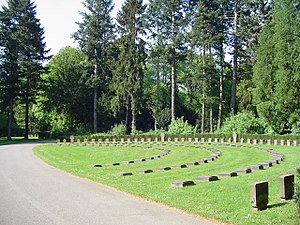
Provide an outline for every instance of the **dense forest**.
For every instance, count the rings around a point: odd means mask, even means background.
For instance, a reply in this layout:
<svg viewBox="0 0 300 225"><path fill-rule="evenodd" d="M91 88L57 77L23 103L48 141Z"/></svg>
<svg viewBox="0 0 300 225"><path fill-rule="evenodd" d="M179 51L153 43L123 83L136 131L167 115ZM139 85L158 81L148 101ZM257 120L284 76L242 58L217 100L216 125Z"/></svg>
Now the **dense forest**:
<svg viewBox="0 0 300 225"><path fill-rule="evenodd" d="M56 55L50 56L44 40L44 29L36 15L36 6L33 0L8 0L7 5L0 8L0 136L10 137L23 135L26 139L31 134L46 131L54 137L65 134L79 134L115 131L120 133L135 134L142 132L157 132L170 129L170 125L186 127L178 132L229 132L295 134L300 132L300 5L296 0L150 0L146 4L141 0L126 0L115 18L112 17L113 0L83 0L84 10L81 14L82 21L75 21L79 29L71 35L79 48L64 47Z"/></svg>

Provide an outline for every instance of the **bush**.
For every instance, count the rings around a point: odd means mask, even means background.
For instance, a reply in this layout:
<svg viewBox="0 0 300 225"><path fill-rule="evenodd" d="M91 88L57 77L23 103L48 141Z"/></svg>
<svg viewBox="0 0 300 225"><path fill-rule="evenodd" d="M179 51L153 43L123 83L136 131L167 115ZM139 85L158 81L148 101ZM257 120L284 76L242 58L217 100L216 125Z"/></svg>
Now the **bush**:
<svg viewBox="0 0 300 225"><path fill-rule="evenodd" d="M260 118L255 118L255 116L250 112L245 111L240 113L236 115L226 119L221 129L216 131L218 133L230 133L249 134L263 134L266 132L268 128L266 123Z"/></svg>
<svg viewBox="0 0 300 225"><path fill-rule="evenodd" d="M295 192L294 197L296 204L296 205L298 209L299 214L300 212L300 168L298 168L297 171L295 185Z"/></svg>
<svg viewBox="0 0 300 225"><path fill-rule="evenodd" d="M126 135L126 127L125 125L121 123L122 124L115 124L113 128L110 130L109 134L112 135L119 136Z"/></svg>
<svg viewBox="0 0 300 225"><path fill-rule="evenodd" d="M168 134L193 134L195 133L195 129L192 125L188 124L188 122L183 120L183 118L182 117L171 121L171 124L169 125Z"/></svg>

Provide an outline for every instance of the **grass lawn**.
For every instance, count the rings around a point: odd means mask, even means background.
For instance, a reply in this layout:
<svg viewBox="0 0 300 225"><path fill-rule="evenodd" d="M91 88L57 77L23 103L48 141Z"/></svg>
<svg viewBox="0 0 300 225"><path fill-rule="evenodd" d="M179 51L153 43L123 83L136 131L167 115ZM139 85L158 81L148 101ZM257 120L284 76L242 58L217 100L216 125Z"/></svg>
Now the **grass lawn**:
<svg viewBox="0 0 300 225"><path fill-rule="evenodd" d="M16 144L21 143L25 143L37 141L39 139L36 137L29 137L29 140L26 140L22 137L13 137L12 140L8 141L7 138L1 137L0 138L0 146L3 145Z"/></svg>
<svg viewBox="0 0 300 225"><path fill-rule="evenodd" d="M279 176L290 173L295 174L296 168L300 166L300 147L271 146L285 155L285 160L280 164L270 168L230 178L222 178L218 181L212 182L198 182L196 177L204 175L216 175L222 172L229 172L262 162L273 157L269 153L255 149L229 146L210 145L208 146L219 150L223 153L216 161L180 169L173 168L168 171L157 171L157 167L165 167L199 160L209 156L211 152L200 148L206 145L188 146L187 142L184 147L172 145L163 146L154 145L150 148L144 148L140 146L71 146L51 144L39 146L34 149L35 154L50 164L73 174L90 179L145 198L181 209L194 214L219 220L226 223L239 224L271 224L298 225L300 220L299 214L296 213L296 204L292 201L281 201L279 195ZM265 180L269 182L269 209L258 212L252 209L250 202L250 184ZM170 154L157 159L129 164L121 163L125 161L149 157L161 153L160 148L171 150ZM194 180L197 185L184 188L175 188L170 185L175 180ZM147 169L153 169L154 173L143 174L136 171ZM132 176L120 176L119 172L133 172ZM120 166L112 166L111 163L121 162ZM93 164L100 164L103 166L95 169Z"/></svg>

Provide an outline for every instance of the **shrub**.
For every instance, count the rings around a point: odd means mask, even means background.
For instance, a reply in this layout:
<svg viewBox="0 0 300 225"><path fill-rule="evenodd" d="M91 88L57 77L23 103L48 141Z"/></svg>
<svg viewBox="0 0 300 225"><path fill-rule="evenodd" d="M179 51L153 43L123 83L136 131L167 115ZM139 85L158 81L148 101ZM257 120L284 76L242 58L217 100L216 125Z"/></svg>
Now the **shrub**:
<svg viewBox="0 0 300 225"><path fill-rule="evenodd" d="M294 197L296 204L296 205L298 209L299 214L300 212L300 168L298 168L297 171L295 185L295 192Z"/></svg>
<svg viewBox="0 0 300 225"><path fill-rule="evenodd" d="M111 135L119 136L124 135L126 135L126 127L125 125L121 123L122 124L115 124L114 127L112 127L111 131L108 133Z"/></svg>
<svg viewBox="0 0 300 225"><path fill-rule="evenodd" d="M267 124L260 118L255 118L255 116L250 112L245 111L233 116L232 116L226 119L221 129L216 132L219 133L230 133L249 134L264 134L267 130Z"/></svg>
<svg viewBox="0 0 300 225"><path fill-rule="evenodd" d="M183 117L182 117L171 121L171 124L169 125L168 134L193 134L195 133L195 129L192 125L188 124L188 122L183 120Z"/></svg>

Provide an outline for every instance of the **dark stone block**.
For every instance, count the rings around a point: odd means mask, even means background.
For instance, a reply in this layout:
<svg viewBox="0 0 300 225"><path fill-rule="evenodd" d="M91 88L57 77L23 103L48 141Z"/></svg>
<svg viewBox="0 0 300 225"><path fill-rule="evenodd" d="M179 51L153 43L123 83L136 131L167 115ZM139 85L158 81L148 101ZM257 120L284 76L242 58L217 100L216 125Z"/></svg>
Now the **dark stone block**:
<svg viewBox="0 0 300 225"><path fill-rule="evenodd" d="M134 175L130 172L122 172L118 174L121 176L129 176Z"/></svg>
<svg viewBox="0 0 300 225"><path fill-rule="evenodd" d="M218 175L224 177L233 177L238 176L236 172L221 172L223 173L219 173Z"/></svg>
<svg viewBox="0 0 300 225"><path fill-rule="evenodd" d="M260 163L257 165L262 165L264 167L272 167L273 166L272 163L268 162L264 162L266 163Z"/></svg>
<svg viewBox="0 0 300 225"><path fill-rule="evenodd" d="M120 165L120 163L112 163L112 166L116 166Z"/></svg>
<svg viewBox="0 0 300 225"><path fill-rule="evenodd" d="M162 170L166 171L167 170L171 170L171 167L160 167L162 168L157 168L157 170Z"/></svg>
<svg viewBox="0 0 300 225"><path fill-rule="evenodd" d="M249 168L245 168L247 169L237 169L235 172L239 173L237 174L246 173L244 174L249 173L250 173L253 171Z"/></svg>
<svg viewBox="0 0 300 225"><path fill-rule="evenodd" d="M98 164L96 164L92 167L102 167L102 165Z"/></svg>
<svg viewBox="0 0 300 225"><path fill-rule="evenodd" d="M208 182L212 181L216 181L219 180L218 176L199 176L198 179L200 181L210 181Z"/></svg>
<svg viewBox="0 0 300 225"><path fill-rule="evenodd" d="M196 162L201 163L208 163L208 160L206 159L202 159L204 160L199 160Z"/></svg>
<svg viewBox="0 0 300 225"><path fill-rule="evenodd" d="M258 182L253 184L251 187L251 201L252 207L258 210L262 210L267 209L268 201L268 182L264 181L260 182Z"/></svg>
<svg viewBox="0 0 300 225"><path fill-rule="evenodd" d="M255 165L247 167L253 171L254 170L263 170L264 168L264 166L262 165Z"/></svg>
<svg viewBox="0 0 300 225"><path fill-rule="evenodd" d="M271 162L273 164L280 164L280 161L282 160L276 159L271 159L270 163Z"/></svg>
<svg viewBox="0 0 300 225"><path fill-rule="evenodd" d="M150 170L140 170L137 172L142 173L152 173L154 171L152 170L148 169Z"/></svg>
<svg viewBox="0 0 300 225"><path fill-rule="evenodd" d="M294 175L290 174L288 174L286 175L280 176L280 196L282 199L289 200L293 198L294 194Z"/></svg>
<svg viewBox="0 0 300 225"><path fill-rule="evenodd" d="M176 164L171 166L174 168L187 168L187 165L185 164Z"/></svg>
<svg viewBox="0 0 300 225"><path fill-rule="evenodd" d="M187 163L185 164L187 165L199 165L199 162L189 162Z"/></svg>
<svg viewBox="0 0 300 225"><path fill-rule="evenodd" d="M134 160L128 160L130 161L126 161L123 163L130 164L131 164L135 162Z"/></svg>
<svg viewBox="0 0 300 225"><path fill-rule="evenodd" d="M191 186L195 185L195 182L194 181L186 180L177 180L172 182L172 186L177 187L184 187Z"/></svg>

